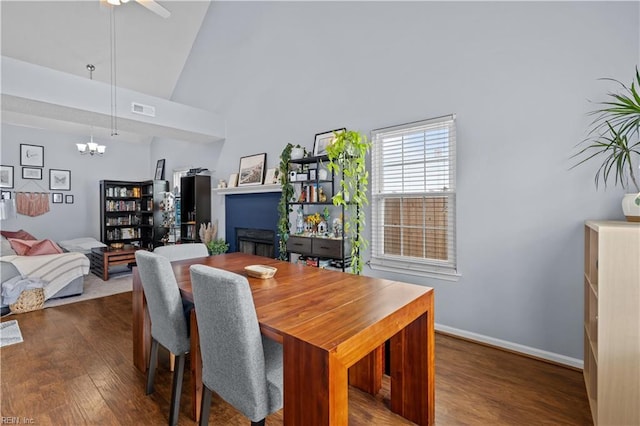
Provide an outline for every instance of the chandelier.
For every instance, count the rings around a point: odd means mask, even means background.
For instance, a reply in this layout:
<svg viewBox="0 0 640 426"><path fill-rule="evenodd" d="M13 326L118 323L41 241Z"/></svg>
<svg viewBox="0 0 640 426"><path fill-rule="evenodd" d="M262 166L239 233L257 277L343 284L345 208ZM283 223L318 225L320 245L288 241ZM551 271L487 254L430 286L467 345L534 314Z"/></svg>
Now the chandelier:
<svg viewBox="0 0 640 426"><path fill-rule="evenodd" d="M86 143L77 143L76 145L78 150L81 155L87 154L94 155L103 155L106 150L106 146L95 143L93 139L93 125L91 131L90 141ZM92 75L95 70L95 66L92 64L87 64L86 67L89 72L91 81L92 79Z"/></svg>
<svg viewBox="0 0 640 426"><path fill-rule="evenodd" d="M77 143L76 145L78 150L81 155L87 154L93 155L97 154L98 155L103 155L106 150L106 146L97 144L93 140L93 135L91 135L89 142L85 143Z"/></svg>

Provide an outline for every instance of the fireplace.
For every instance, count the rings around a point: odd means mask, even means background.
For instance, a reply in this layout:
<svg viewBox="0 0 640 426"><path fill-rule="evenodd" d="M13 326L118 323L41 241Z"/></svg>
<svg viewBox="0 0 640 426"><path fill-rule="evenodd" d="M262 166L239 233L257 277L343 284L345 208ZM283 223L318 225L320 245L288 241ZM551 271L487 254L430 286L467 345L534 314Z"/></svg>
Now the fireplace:
<svg viewBox="0 0 640 426"><path fill-rule="evenodd" d="M239 252L274 258L275 256L275 232L271 230L252 229L242 228L236 228L236 243L237 251Z"/></svg>
<svg viewBox="0 0 640 426"><path fill-rule="evenodd" d="M274 258L279 255L277 226L278 220L278 213L277 208L281 193L275 192L261 193L229 194L225 196L225 231L227 241L230 245L229 252L244 252Z"/></svg>

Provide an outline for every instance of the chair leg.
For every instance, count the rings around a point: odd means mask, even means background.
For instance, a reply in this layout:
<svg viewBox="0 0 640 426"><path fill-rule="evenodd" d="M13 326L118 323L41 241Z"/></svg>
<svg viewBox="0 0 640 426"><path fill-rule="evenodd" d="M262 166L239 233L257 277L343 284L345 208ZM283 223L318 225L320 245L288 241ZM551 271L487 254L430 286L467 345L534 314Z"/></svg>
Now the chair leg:
<svg viewBox="0 0 640 426"><path fill-rule="evenodd" d="M175 356L174 354L170 352L169 355L170 367L170 371L173 372L175 368Z"/></svg>
<svg viewBox="0 0 640 426"><path fill-rule="evenodd" d="M159 345L158 341L152 338L150 355L147 375L146 394L148 395L154 392L154 379L157 366L158 345Z"/></svg>
<svg viewBox="0 0 640 426"><path fill-rule="evenodd" d="M210 409L212 397L212 391L203 384L203 389L201 403L201 408L199 426L205 426L209 424Z"/></svg>
<svg viewBox="0 0 640 426"><path fill-rule="evenodd" d="M251 425L254 426L264 426L265 424L265 419L260 420L262 421L254 422L252 420Z"/></svg>
<svg viewBox="0 0 640 426"><path fill-rule="evenodd" d="M180 402L184 370L186 353L176 356L176 368L174 372L172 391L169 424L171 426L177 426L180 408Z"/></svg>

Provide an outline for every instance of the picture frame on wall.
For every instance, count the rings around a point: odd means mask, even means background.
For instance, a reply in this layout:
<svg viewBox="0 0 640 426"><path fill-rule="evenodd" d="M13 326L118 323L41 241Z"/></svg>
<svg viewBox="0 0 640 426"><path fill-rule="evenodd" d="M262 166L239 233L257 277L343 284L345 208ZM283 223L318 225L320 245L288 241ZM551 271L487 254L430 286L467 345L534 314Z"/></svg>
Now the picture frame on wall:
<svg viewBox="0 0 640 426"><path fill-rule="evenodd" d="M22 169L22 179L42 180L42 169L40 168L24 167Z"/></svg>
<svg viewBox="0 0 640 426"><path fill-rule="evenodd" d="M55 204L59 204L63 203L63 194L61 193L52 193L52 203Z"/></svg>
<svg viewBox="0 0 640 426"><path fill-rule="evenodd" d="M27 144L20 144L20 166L44 167L44 146L35 145Z"/></svg>
<svg viewBox="0 0 640 426"><path fill-rule="evenodd" d="M262 153L240 158L240 163L238 177L238 186L257 185L262 185L264 176L266 160L266 153Z"/></svg>
<svg viewBox="0 0 640 426"><path fill-rule="evenodd" d="M74 195L66 195L65 198L65 203L68 204L73 204L74 202Z"/></svg>
<svg viewBox="0 0 640 426"><path fill-rule="evenodd" d="M11 200L11 191L1 191L0 199L5 200Z"/></svg>
<svg viewBox="0 0 640 426"><path fill-rule="evenodd" d="M14 167L12 166L0 165L0 188L14 188Z"/></svg>
<svg viewBox="0 0 640 426"><path fill-rule="evenodd" d="M346 131L346 128L341 128L321 133L315 134L313 153L314 156L322 156L327 155L327 147L332 143L337 133L338 134Z"/></svg>
<svg viewBox="0 0 640 426"><path fill-rule="evenodd" d="M49 190L71 190L71 170L50 169L50 173Z"/></svg>
<svg viewBox="0 0 640 426"><path fill-rule="evenodd" d="M154 180L163 180L164 178L165 159L161 159L157 161L157 162Z"/></svg>

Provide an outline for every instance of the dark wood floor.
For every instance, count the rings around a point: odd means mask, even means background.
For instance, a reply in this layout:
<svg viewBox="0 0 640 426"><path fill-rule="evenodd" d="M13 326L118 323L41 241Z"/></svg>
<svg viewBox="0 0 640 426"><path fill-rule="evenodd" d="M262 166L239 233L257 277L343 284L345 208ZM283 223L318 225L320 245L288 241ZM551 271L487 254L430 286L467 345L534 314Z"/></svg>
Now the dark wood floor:
<svg viewBox="0 0 640 426"><path fill-rule="evenodd" d="M168 401L171 387L171 373L162 365L156 376L156 392L148 397L144 393L145 376L132 365L131 322L131 292L118 295L7 317L2 320L18 319L25 343L1 348L1 416L33 419L34 424L69 425L91 424L96 425L166 424L169 411ZM582 376L579 372L442 335L436 335L436 423L440 425L533 425L550 424L585 425L592 424ZM386 410L385 399L388 394L388 381L376 399L354 389L350 391L350 425L410 424ZM210 424L225 425L249 424L241 415L218 398L213 397ZM190 395L184 391L181 405L180 424L194 425L189 415ZM282 411L267 418L267 425L282 424ZM189 379L186 373L184 387L188 389Z"/></svg>

